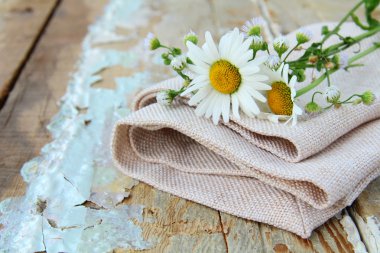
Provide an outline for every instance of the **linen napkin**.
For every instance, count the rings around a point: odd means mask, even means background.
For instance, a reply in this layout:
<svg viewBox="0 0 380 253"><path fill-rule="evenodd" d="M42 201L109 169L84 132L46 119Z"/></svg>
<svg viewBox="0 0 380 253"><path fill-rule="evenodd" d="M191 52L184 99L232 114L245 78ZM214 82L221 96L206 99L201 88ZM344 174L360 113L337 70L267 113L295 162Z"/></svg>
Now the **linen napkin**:
<svg viewBox="0 0 380 253"><path fill-rule="evenodd" d="M139 93L134 103L134 112L116 124L114 131L112 148L114 161L120 170L130 176L173 194L240 217L270 224L295 233L304 238L309 237L313 229L322 224L346 206L351 204L368 183L380 175L380 102L372 105L343 106L338 109L331 109L315 117L300 121L296 126L277 124L264 120L243 117L239 120L233 118L229 123L215 126L210 119L200 118L195 115L194 110L183 101L171 106L163 106L156 103L155 98L156 92L168 88L179 88L182 84L179 77L162 82ZM375 91L379 91L380 81L376 74L376 60L378 53L366 58L366 75L344 73L335 75L333 79L340 87L344 83L344 93L363 87L361 83ZM308 27L318 34L322 23ZM344 27L343 31L358 32L353 25ZM372 41L367 41L361 46L370 45Z"/></svg>

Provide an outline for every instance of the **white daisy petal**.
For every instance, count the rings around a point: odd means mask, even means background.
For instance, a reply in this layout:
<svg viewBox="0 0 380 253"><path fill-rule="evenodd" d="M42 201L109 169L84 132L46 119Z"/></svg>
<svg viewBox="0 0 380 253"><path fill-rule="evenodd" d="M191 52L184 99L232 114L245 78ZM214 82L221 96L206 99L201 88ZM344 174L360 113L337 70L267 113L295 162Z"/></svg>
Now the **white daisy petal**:
<svg viewBox="0 0 380 253"><path fill-rule="evenodd" d="M231 99L230 96L225 96L221 106L222 108L222 114L223 120L226 124L229 120L230 108Z"/></svg>
<svg viewBox="0 0 380 253"><path fill-rule="evenodd" d="M282 76L285 83L288 84L288 78L289 66L290 65L286 64L283 69Z"/></svg>
<svg viewBox="0 0 380 253"><path fill-rule="evenodd" d="M210 51L214 58L215 59L219 58L219 53L212 37L211 33L208 31L205 33L205 37L206 43L208 46L210 50Z"/></svg>
<svg viewBox="0 0 380 253"><path fill-rule="evenodd" d="M201 88L200 88L196 94L192 96L188 103L191 106L193 106L197 104L201 101L207 96L208 96L212 89L210 86L206 86Z"/></svg>
<svg viewBox="0 0 380 253"><path fill-rule="evenodd" d="M232 111L235 118L240 119L239 108L239 101L237 96L235 92L234 94L231 95Z"/></svg>
<svg viewBox="0 0 380 253"><path fill-rule="evenodd" d="M210 102L210 96L208 96L203 100L202 100L195 110L195 114L199 117L203 116L208 108L210 104L211 100Z"/></svg>
<svg viewBox="0 0 380 253"><path fill-rule="evenodd" d="M202 48L204 52L211 61L210 62L206 62L210 65L212 65L213 62L217 61L218 57L218 55L215 55L212 51L209 44L205 43L202 47Z"/></svg>
<svg viewBox="0 0 380 253"><path fill-rule="evenodd" d="M189 41L188 40L186 44L189 50L188 55L191 60L197 59L197 60L205 62L210 62L210 59L208 59L206 54L204 54L203 50L191 42Z"/></svg>
<svg viewBox="0 0 380 253"><path fill-rule="evenodd" d="M257 75L248 76L244 78L245 81L254 82L267 81L269 79L268 76L264 75L256 74Z"/></svg>
<svg viewBox="0 0 380 253"><path fill-rule="evenodd" d="M188 56L195 65L205 69L209 68L208 64L198 58L197 57L194 53L195 52L188 52L187 56Z"/></svg>
<svg viewBox="0 0 380 253"><path fill-rule="evenodd" d="M258 66L254 65L252 66L248 65L244 67L239 69L240 73L244 75L251 75L256 73L261 69Z"/></svg>
<svg viewBox="0 0 380 253"><path fill-rule="evenodd" d="M269 56L264 55L264 56L257 57L249 63L255 63L256 65L260 65L267 61L268 57Z"/></svg>
<svg viewBox="0 0 380 253"><path fill-rule="evenodd" d="M202 82L206 82L207 80L207 83L209 79L208 75L199 75L195 77L194 78L191 82L191 85Z"/></svg>
<svg viewBox="0 0 380 253"><path fill-rule="evenodd" d="M234 60L234 65L236 65L238 67L242 67L246 66L248 61L252 58L253 54L253 51L251 50L249 50L247 51L239 57L236 58L236 60Z"/></svg>
<svg viewBox="0 0 380 253"><path fill-rule="evenodd" d="M181 96L184 96L191 93L192 92L198 90L203 87L204 87L209 84L206 82L201 82L196 84L195 84L188 87L187 87L185 91L181 93Z"/></svg>
<svg viewBox="0 0 380 253"><path fill-rule="evenodd" d="M215 106L218 100L217 97L218 99L218 93L215 92L211 94L210 102L209 107L206 111L205 116L206 118L210 118L213 112Z"/></svg>
<svg viewBox="0 0 380 253"><path fill-rule="evenodd" d="M188 67L192 72L194 72L199 75L208 75L209 69L203 68L199 66L191 64L189 64Z"/></svg>
<svg viewBox="0 0 380 253"><path fill-rule="evenodd" d="M271 86L265 83L259 82L249 82L248 85L249 85L256 89L257 90L264 91L271 90L272 88Z"/></svg>
<svg viewBox="0 0 380 253"><path fill-rule="evenodd" d="M266 97L259 92L255 89L252 87L248 85L244 85L244 90L242 91L247 92L254 98L255 98L261 102L265 103L267 101Z"/></svg>
<svg viewBox="0 0 380 253"><path fill-rule="evenodd" d="M217 125L219 121L220 117L222 113L222 105L225 97L229 97L228 95L220 94L219 93L217 97L216 97L214 106L212 114L212 119L214 124Z"/></svg>
<svg viewBox="0 0 380 253"><path fill-rule="evenodd" d="M253 116L252 114L258 115L260 112L260 110L257 105L253 98L245 92L238 92L237 97L238 95L240 106L247 108L243 111L250 111L248 112L252 115L247 115L251 117Z"/></svg>

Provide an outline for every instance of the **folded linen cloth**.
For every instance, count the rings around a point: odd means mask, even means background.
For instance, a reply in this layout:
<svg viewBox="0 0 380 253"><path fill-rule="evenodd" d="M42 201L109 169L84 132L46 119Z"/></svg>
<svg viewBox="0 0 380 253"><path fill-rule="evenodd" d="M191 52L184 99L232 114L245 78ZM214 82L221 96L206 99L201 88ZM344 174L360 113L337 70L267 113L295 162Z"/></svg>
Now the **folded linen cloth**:
<svg viewBox="0 0 380 253"><path fill-rule="evenodd" d="M134 105L135 112L117 123L114 130L112 150L114 160L120 170L130 176L171 193L237 216L273 225L293 232L305 238L310 236L313 229L320 225L354 200L371 180L375 179L380 173L380 102L373 105L342 106L338 109L331 109L316 117L300 122L294 127L258 119L252 119L243 116L240 120L232 119L229 123L216 126L208 119L196 117L194 109L182 102L170 107L157 104L155 100L155 92L169 88L177 88L181 86L181 79L175 78L144 90L136 98ZM371 83L370 87L378 90L380 80L373 74L376 58L372 57L366 63L372 71L360 78L362 83ZM351 89L352 77L344 74L337 74L333 81L347 84L347 89ZM319 31L322 25L313 25L312 30Z"/></svg>

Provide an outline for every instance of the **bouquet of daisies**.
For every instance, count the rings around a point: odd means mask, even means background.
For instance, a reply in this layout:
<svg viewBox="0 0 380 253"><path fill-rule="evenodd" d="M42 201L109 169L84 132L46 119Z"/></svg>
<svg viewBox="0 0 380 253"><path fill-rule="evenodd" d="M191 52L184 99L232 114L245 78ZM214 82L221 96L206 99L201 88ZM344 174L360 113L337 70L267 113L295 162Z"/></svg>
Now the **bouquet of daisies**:
<svg viewBox="0 0 380 253"><path fill-rule="evenodd" d="M249 117L266 119L276 123L280 121L291 122L295 126L298 117L304 113L318 113L333 107L338 108L346 103L355 105L360 103L371 105L375 99L373 91L364 91L360 94L354 94L342 99L340 88L331 82L330 76L338 71L347 71L351 68L363 66L357 61L380 47L380 41L367 48L361 48L351 59L344 51L355 45L360 45L361 41L376 34L380 31L380 23L372 17L372 13L379 4L380 0L362 0L348 12L346 16L330 31L327 26L322 27L322 39L310 44L313 34L306 29L301 28L295 35L295 45L291 47L288 39L282 36L275 39L271 45L264 39L263 32L265 21L261 18L254 18L246 22L240 30L236 28L223 35L217 44L210 32L205 32L205 42L202 46L198 46L198 36L192 31L183 37L188 50L186 55L182 53L181 49L164 45L155 35L149 34L145 41L148 48L152 50L163 49L162 58L165 64L171 66L176 73L183 78L183 86L177 90L167 90L157 93L157 101L164 105L171 105L177 97L186 97L189 105L196 107L195 114L209 118L216 124L222 119L227 123L231 117L239 119L242 112ZM340 34L340 27L350 19L364 31L360 35L353 37ZM303 107L297 104L297 98L312 90L314 91L309 102ZM306 74L307 69L312 69L313 76L311 82L302 88L297 90L297 84L306 81ZM356 14L360 6L364 6L366 20L364 24ZM328 106L321 106L314 100L315 96L323 96ZM331 36L336 36L340 39L338 43L326 46L326 42ZM327 79L327 86L319 90L319 85ZM292 56L295 52L299 55L295 60Z"/></svg>

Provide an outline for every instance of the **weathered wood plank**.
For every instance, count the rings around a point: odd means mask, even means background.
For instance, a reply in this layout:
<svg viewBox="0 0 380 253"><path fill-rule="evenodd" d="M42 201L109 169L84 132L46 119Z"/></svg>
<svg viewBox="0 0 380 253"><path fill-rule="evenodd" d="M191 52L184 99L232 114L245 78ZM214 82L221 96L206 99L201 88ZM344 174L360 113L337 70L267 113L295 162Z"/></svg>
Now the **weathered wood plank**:
<svg viewBox="0 0 380 253"><path fill-rule="evenodd" d="M374 181L365 189L354 203L351 208L348 209L356 224L359 229L362 239L366 246L369 252L380 252L380 177Z"/></svg>
<svg viewBox="0 0 380 253"><path fill-rule="evenodd" d="M25 185L19 173L19 169L25 162L39 154L41 147L51 139L45 127L58 109L57 102L65 92L69 78L69 73L73 71L81 49L81 42L87 30L87 26L100 14L106 1L82 1L68 0L61 3L27 64L18 81L6 104L0 112L0 200L13 196L21 195L24 191ZM40 4L40 8L45 9L47 1L33 1ZM26 29L14 27L15 32ZM36 14L43 15L36 7ZM24 3L23 6L31 1L19 1ZM20 42L26 37L19 37ZM23 22L29 22L26 17ZM20 43L19 47L26 46ZM13 44L9 40L7 43ZM31 34L24 36L32 36Z"/></svg>
<svg viewBox="0 0 380 253"><path fill-rule="evenodd" d="M2 107L18 76L38 40L38 39L44 28L47 24L50 16L53 12L59 1L57 0L32 0L28 1L18 0L5 0L0 3L0 83L0 108Z"/></svg>

